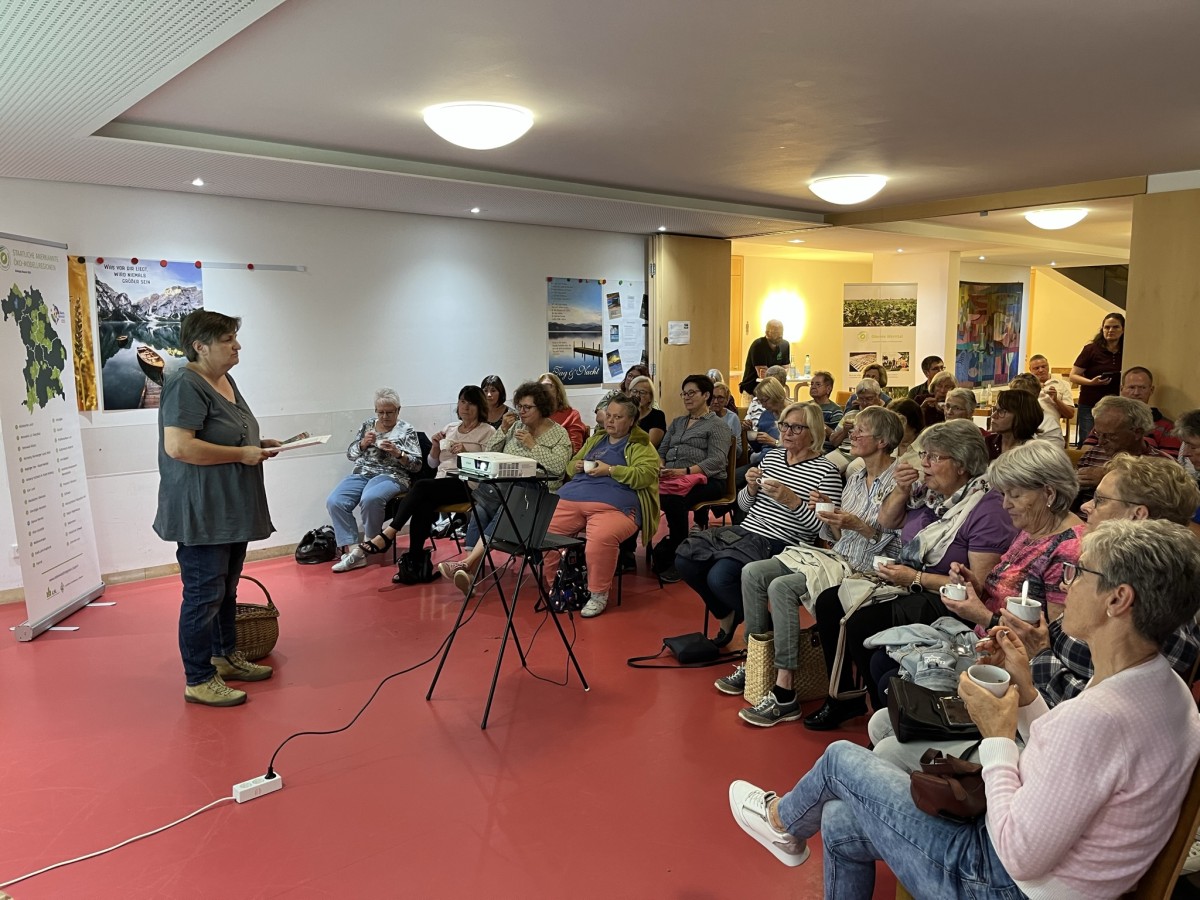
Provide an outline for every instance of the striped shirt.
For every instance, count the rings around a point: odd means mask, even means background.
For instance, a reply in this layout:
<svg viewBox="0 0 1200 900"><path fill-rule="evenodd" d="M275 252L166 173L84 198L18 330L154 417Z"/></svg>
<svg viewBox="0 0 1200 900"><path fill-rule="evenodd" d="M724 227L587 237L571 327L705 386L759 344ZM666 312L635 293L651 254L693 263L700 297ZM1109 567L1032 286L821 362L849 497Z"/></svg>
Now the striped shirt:
<svg viewBox="0 0 1200 900"><path fill-rule="evenodd" d="M671 422L658 448L664 467L684 469L695 464L712 481L726 481L728 476L728 458L733 436L725 422L709 410L688 428L689 416L685 415L677 418Z"/></svg>
<svg viewBox="0 0 1200 900"><path fill-rule="evenodd" d="M857 532L845 529L832 547L855 571L868 572L873 571L873 558L877 555L897 557L901 546L899 530L880 530L878 522L879 511L883 501L895 488L894 476L896 465L894 461L884 472L880 473L868 489L865 464L852 467L847 471L847 481L841 497L841 510L857 516L877 530L878 536L874 541ZM827 524L822 523L820 537L833 540L833 533Z"/></svg>
<svg viewBox="0 0 1200 900"><path fill-rule="evenodd" d="M840 472L830 461L820 456L794 464L788 465L786 448L774 448L767 451L759 465L764 477L779 480L803 501L799 509L792 510L773 499L760 489L756 496L750 495L748 487L742 489L737 496L738 506L748 514L740 524L748 530L772 540L782 541L788 544L803 543L812 544L816 539L821 523L808 503L810 492L815 490L829 497L836 503L840 502L843 490Z"/></svg>

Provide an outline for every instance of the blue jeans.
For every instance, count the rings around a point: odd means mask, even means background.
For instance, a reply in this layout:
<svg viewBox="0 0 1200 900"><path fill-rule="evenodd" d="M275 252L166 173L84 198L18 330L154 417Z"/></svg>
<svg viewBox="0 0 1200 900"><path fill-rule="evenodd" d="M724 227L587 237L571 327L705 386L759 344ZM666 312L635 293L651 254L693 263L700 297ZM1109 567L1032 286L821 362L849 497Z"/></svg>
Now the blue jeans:
<svg viewBox="0 0 1200 900"><path fill-rule="evenodd" d="M845 898L871 900L875 882L875 860L882 860L915 898L1015 900L1023 896L996 856L987 833L985 817L962 825L918 811L911 797L909 774L863 747L840 740L830 745L814 766L779 803L778 814L787 832L806 841L820 830L824 849L824 879L826 900Z"/></svg>
<svg viewBox="0 0 1200 900"><path fill-rule="evenodd" d="M701 598L714 617L721 620L732 612L743 613L741 586L741 573L745 564L742 560L727 558L714 561L698 562L676 555L675 566L681 577Z"/></svg>
<svg viewBox="0 0 1200 900"><path fill-rule="evenodd" d="M327 509L332 522L339 547L354 544L358 539L358 529L354 513L355 507L361 505L364 535L369 539L382 531L387 503L406 489L387 474L371 477L351 473L336 486L327 499Z"/></svg>
<svg viewBox="0 0 1200 900"><path fill-rule="evenodd" d="M236 644L236 605L237 585L247 551L247 542L230 544L208 545L178 545L176 554L183 586L183 597L179 621L178 637L187 686L203 684L217 673L210 661L211 657L226 656L234 652Z"/></svg>
<svg viewBox="0 0 1200 900"><path fill-rule="evenodd" d="M473 492L474 511L469 517L463 545L469 550L473 549L478 542L481 534L480 522L484 533L490 538L498 523L502 512L502 502L495 485L483 484ZM503 486L505 490L511 490L511 484Z"/></svg>

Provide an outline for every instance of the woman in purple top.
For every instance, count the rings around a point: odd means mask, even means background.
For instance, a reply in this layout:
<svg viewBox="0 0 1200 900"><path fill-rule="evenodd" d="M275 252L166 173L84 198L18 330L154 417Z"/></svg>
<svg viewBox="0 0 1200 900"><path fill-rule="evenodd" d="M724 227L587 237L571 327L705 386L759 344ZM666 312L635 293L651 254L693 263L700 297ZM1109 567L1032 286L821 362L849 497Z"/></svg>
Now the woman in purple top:
<svg viewBox="0 0 1200 900"><path fill-rule="evenodd" d="M978 428L968 421L956 420L935 424L920 434L921 473L907 463L898 461L895 476L896 489L885 499L879 514L880 528L900 528L903 546L897 562L876 568L882 580L906 592L892 600L861 607L845 624L846 659L839 677L839 693L853 690L850 661L856 666L878 710L880 704L868 671L873 650L863 648L864 639L894 625L928 623L950 613L936 591L951 580L951 566L957 562L982 583L1018 534L1003 506L1000 493L991 490L985 476L989 462L987 450ZM815 610L818 632L831 670L844 611L836 587L818 595ZM812 730L829 730L867 710L862 697L849 700L827 699L821 709L803 721Z"/></svg>
<svg viewBox="0 0 1200 900"><path fill-rule="evenodd" d="M1081 386L1076 424L1076 448L1080 447L1093 428L1092 408L1103 396L1118 395L1123 361L1123 336L1125 324L1125 317L1118 313L1110 313L1103 319L1101 329L1092 341L1083 348L1074 363L1069 378L1072 383Z"/></svg>

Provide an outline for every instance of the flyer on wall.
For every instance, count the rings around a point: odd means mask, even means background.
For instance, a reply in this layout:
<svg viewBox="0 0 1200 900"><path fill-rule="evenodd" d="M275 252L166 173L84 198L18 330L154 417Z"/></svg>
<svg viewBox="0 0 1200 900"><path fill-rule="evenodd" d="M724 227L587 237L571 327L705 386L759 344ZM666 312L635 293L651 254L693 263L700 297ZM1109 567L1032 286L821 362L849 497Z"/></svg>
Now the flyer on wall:
<svg viewBox="0 0 1200 900"><path fill-rule="evenodd" d="M628 368L638 364L647 365L645 303L645 281L609 280L603 286L606 313L605 352L606 365L603 379L605 383L618 384L623 381Z"/></svg>
<svg viewBox="0 0 1200 900"><path fill-rule="evenodd" d="M98 323L102 406L107 411L157 407L164 373L186 363L179 341L181 321L188 313L203 307L202 269L192 262L105 258L102 262L88 263L92 276L90 280Z"/></svg>
<svg viewBox="0 0 1200 900"><path fill-rule="evenodd" d="M882 365L888 376L888 393L896 397L893 387L911 387L924 377L914 373L916 332L917 284L849 284L844 284L843 325L844 363L843 379L850 391L862 377L863 370L873 364Z"/></svg>
<svg viewBox="0 0 1200 900"><path fill-rule="evenodd" d="M3 291L0 327L0 418L27 612L31 623L48 619L58 610L84 602L102 591L80 434L68 318L69 298L66 257L60 246L0 235L0 287ZM32 637L27 623L17 629L20 640Z"/></svg>
<svg viewBox="0 0 1200 900"><path fill-rule="evenodd" d="M558 375L567 388L601 384L605 379L602 371L610 368L605 356L605 329L609 323L604 317L604 280L598 279L547 277L548 350L548 371Z"/></svg>

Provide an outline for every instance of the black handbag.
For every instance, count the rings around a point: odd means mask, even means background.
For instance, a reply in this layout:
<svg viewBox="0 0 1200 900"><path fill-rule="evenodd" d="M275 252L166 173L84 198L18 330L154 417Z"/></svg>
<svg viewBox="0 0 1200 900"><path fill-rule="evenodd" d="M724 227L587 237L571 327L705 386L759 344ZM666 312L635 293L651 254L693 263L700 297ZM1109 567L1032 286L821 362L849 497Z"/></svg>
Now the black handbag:
<svg viewBox="0 0 1200 900"><path fill-rule="evenodd" d="M959 698L925 688L893 675L890 680L887 699L889 715L895 737L901 742L963 740L981 739L981 735L975 725L965 714L965 708Z"/></svg>
<svg viewBox="0 0 1200 900"><path fill-rule="evenodd" d="M638 668L696 668L731 663L745 658L745 650L723 653L713 641L701 633L695 632L682 635L664 638L662 647L658 653L651 656L632 657L627 660L627 666ZM668 650L677 661L678 665L651 664L652 660L659 659Z"/></svg>
<svg viewBox="0 0 1200 900"><path fill-rule="evenodd" d="M294 554L296 562L304 565L318 564L331 561L337 558L337 544L332 526L326 525L320 528L311 530L306 533L298 544Z"/></svg>

